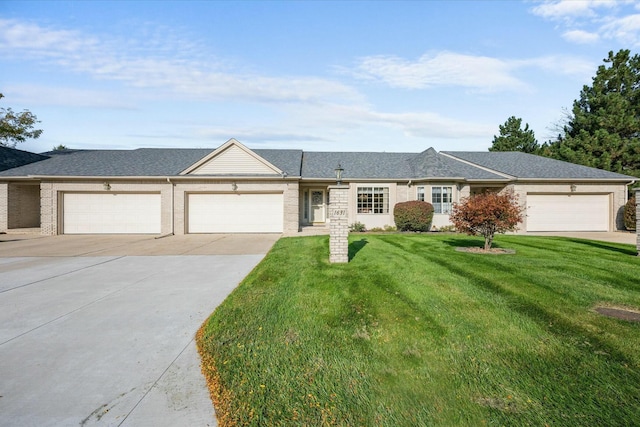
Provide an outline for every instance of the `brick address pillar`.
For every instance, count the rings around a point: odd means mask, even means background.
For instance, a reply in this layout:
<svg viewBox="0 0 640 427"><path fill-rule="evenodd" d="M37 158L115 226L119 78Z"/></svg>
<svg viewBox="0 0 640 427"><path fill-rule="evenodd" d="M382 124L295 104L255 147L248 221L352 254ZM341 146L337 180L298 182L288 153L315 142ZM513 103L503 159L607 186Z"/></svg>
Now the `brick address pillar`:
<svg viewBox="0 0 640 427"><path fill-rule="evenodd" d="M349 261L348 256L348 236L349 232L348 225L348 186L337 185L333 186L329 186L329 207L330 229L330 263L346 263Z"/></svg>

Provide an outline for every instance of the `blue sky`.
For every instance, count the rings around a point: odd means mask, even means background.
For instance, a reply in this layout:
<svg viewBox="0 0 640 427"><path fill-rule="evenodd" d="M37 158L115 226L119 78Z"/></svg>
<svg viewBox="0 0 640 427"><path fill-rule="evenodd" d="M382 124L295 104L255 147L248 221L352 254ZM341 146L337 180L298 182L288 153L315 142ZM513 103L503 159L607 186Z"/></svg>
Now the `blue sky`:
<svg viewBox="0 0 640 427"><path fill-rule="evenodd" d="M71 148L216 147L233 137L252 148L293 148L311 151L422 151L430 147L440 150L487 150L500 125L513 115L530 124L540 142L553 138L584 84L589 84L608 52L626 48L637 54L640 43L640 1L429 1L393 2L337 1L133 2L4 1L0 3L0 90L5 96L0 105L18 110L29 109L39 117L44 132L40 139L20 144L18 148L42 153L61 143Z"/></svg>

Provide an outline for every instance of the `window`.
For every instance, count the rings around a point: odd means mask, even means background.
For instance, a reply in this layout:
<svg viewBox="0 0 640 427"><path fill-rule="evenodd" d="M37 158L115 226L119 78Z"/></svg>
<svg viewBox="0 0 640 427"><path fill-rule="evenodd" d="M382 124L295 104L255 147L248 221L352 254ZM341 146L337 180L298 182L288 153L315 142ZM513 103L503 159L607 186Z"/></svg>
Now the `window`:
<svg viewBox="0 0 640 427"><path fill-rule="evenodd" d="M452 205L452 187L432 187L432 193L431 202L434 208L434 213L439 214L447 214L451 213Z"/></svg>
<svg viewBox="0 0 640 427"><path fill-rule="evenodd" d="M309 194L307 190L304 190L303 195L303 216L305 220L309 218L309 203L308 194Z"/></svg>
<svg viewBox="0 0 640 427"><path fill-rule="evenodd" d="M389 187L358 187L357 194L357 213L387 214L389 211Z"/></svg>
<svg viewBox="0 0 640 427"><path fill-rule="evenodd" d="M417 196L416 200L421 201L425 201L425 188L426 187L421 186L417 187Z"/></svg>

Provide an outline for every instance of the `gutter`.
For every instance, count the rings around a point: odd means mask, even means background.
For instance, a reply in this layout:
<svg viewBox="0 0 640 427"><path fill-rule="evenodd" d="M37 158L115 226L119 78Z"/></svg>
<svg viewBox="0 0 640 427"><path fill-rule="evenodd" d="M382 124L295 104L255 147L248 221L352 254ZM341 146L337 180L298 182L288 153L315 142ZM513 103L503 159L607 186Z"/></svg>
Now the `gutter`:
<svg viewBox="0 0 640 427"><path fill-rule="evenodd" d="M175 235L175 213L174 200L175 186L171 181L171 180L168 176L167 179L167 183L169 183L171 187L171 235Z"/></svg>
<svg viewBox="0 0 640 427"><path fill-rule="evenodd" d="M107 180L114 181L123 180L164 181L169 179L175 181L221 180L257 180L261 181L272 180L282 180L297 181L301 177L291 176L284 176L281 174L265 176L237 175L199 175L177 176L81 176L75 175L71 176L51 175L33 175L13 177L8 177L0 176L0 180L6 179L11 180L21 179L22 180L34 180L39 179L54 180L58 181L63 180L71 180L75 181L84 180L98 180L102 181Z"/></svg>

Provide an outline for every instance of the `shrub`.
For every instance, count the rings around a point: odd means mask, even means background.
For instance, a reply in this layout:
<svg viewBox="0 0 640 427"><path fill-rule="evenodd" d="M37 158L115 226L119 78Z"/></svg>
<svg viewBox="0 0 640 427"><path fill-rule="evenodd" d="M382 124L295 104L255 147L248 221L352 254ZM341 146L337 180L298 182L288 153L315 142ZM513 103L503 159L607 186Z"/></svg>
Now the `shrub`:
<svg viewBox="0 0 640 427"><path fill-rule="evenodd" d="M367 230L366 229L365 225L359 222L355 222L349 226L349 230L352 232L364 232Z"/></svg>
<svg viewBox="0 0 640 427"><path fill-rule="evenodd" d="M452 225L447 225L443 226L438 229L439 232L456 232L456 230L455 226L451 224Z"/></svg>
<svg viewBox="0 0 640 427"><path fill-rule="evenodd" d="M629 199L624 208L624 215L623 213L625 229L635 231L636 229L636 220L637 222L636 213L636 200L635 195Z"/></svg>
<svg viewBox="0 0 640 427"><path fill-rule="evenodd" d="M433 206L430 203L422 201L410 201L398 203L394 206L394 219L397 229L401 231L429 231L431 226L434 210Z"/></svg>
<svg viewBox="0 0 640 427"><path fill-rule="evenodd" d="M384 227L383 227L385 232L393 232L397 230L398 229L394 226L388 225L384 225Z"/></svg>
<svg viewBox="0 0 640 427"><path fill-rule="evenodd" d="M488 192L475 195L464 199L459 203L454 204L450 219L458 231L471 235L481 235L485 238L484 249L489 251L496 233L504 233L508 231L516 231L518 223L522 221L522 213L523 209L518 203L517 196L511 191L505 191L500 193Z"/></svg>

